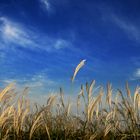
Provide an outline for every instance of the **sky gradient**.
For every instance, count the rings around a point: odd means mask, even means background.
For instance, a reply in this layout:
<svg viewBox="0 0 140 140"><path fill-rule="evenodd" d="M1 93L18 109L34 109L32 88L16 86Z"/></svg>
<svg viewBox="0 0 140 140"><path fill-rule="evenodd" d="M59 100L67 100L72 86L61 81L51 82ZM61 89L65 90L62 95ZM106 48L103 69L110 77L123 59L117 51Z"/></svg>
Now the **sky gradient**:
<svg viewBox="0 0 140 140"><path fill-rule="evenodd" d="M6 85L12 81L16 81L18 86L29 86L35 92L45 93L48 91L58 90L61 85L67 92L70 87L70 79L76 66L81 60L85 59L87 60L85 65L79 72L75 80L75 87L87 81L96 80L97 84L105 85L109 80L115 88L122 88L127 80L132 86L138 85L140 81L140 7L139 9L140 1L138 0L97 0L99 1L93 0L0 0L0 86Z"/></svg>

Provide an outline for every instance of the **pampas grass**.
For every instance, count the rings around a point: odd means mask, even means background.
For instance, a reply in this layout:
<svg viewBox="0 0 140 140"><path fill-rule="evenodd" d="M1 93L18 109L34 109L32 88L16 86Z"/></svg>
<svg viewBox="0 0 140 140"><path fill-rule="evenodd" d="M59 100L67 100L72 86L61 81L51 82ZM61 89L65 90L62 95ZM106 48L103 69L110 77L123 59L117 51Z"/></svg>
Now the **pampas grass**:
<svg viewBox="0 0 140 140"><path fill-rule="evenodd" d="M78 72L84 65L86 61L87 60L82 60L77 66L75 69L74 73L72 77L72 82L73 82Z"/></svg>
<svg viewBox="0 0 140 140"><path fill-rule="evenodd" d="M46 101L46 105L39 106L37 104L31 107L30 101L27 97L28 88L27 87L16 101L16 92L12 84L9 85L4 89L0 92L0 139L5 140L55 140L102 140L100 139L107 140L113 139L116 140L127 139L133 140L140 139L140 87L136 87L134 94L130 92L130 89L127 82L126 86L126 90L127 96L124 95L120 89L114 95L111 84L107 84L107 94L103 94L106 92L101 86L96 97L94 91L95 85L95 79L89 84L81 85L81 90L80 88L79 95L77 92L77 104L69 101L64 101L64 95L62 88L60 88L60 92L56 95L50 95ZM78 71L83 66L85 61L82 61L76 68L72 78L72 82L73 82ZM72 112L72 106L77 112ZM116 97L111 97L116 94Z"/></svg>

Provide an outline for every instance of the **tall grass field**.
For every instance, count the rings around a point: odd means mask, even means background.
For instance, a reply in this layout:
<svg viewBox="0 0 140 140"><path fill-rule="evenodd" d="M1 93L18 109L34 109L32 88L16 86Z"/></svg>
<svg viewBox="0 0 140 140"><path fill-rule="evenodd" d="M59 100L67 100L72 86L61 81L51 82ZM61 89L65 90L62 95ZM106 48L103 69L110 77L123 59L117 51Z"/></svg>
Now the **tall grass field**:
<svg viewBox="0 0 140 140"><path fill-rule="evenodd" d="M67 102L64 100L65 94L63 93L63 89L60 88L60 90L57 95L48 96L47 103L41 106L37 105L31 106L30 101L26 96L28 91L26 87L20 97L18 99L12 84L8 85L7 87L0 91L0 139L3 140L134 140L140 140L140 87L136 87L135 92L131 94L128 84L126 84L126 92L122 94L122 91L118 89L114 97L112 94L112 89L111 84L107 84L107 89L100 88L98 94L95 95L93 91L95 83L94 79L93 81L84 85L80 85L81 89L77 95L77 102L73 104L76 111L74 111L71 107L73 103L71 102ZM76 76L78 72L84 65L85 60L82 60L76 68L73 75L71 81L73 85Z"/></svg>

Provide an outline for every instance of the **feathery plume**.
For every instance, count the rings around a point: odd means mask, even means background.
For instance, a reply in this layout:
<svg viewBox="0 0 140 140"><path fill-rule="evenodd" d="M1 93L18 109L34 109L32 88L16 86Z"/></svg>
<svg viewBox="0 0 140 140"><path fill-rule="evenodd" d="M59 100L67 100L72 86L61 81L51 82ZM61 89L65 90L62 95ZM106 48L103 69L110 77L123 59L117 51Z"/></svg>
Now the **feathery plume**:
<svg viewBox="0 0 140 140"><path fill-rule="evenodd" d="M82 60L77 66L72 77L72 82L73 82L78 72L84 65L86 60Z"/></svg>

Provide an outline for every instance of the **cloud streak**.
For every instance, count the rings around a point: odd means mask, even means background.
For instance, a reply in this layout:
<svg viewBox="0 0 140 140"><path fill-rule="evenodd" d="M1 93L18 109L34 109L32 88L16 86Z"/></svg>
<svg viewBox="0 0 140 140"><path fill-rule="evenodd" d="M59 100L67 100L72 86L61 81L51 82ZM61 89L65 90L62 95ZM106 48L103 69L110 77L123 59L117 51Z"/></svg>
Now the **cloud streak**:
<svg viewBox="0 0 140 140"><path fill-rule="evenodd" d="M135 81L136 80L140 80L140 68L137 68L133 73L131 77L130 76L130 80Z"/></svg>
<svg viewBox="0 0 140 140"><path fill-rule="evenodd" d="M54 81L48 77L46 73L42 72L36 74L29 76L31 77L24 77L24 78L22 77L18 78L18 77L14 79L9 79L11 78L1 80L1 82L5 85L9 84L13 82L16 82L17 88L26 87L28 87L34 89L41 88L52 87L57 85L56 81Z"/></svg>
<svg viewBox="0 0 140 140"><path fill-rule="evenodd" d="M50 0L40 0L41 5L45 11L46 9L47 12L51 12L52 10L51 5L49 1Z"/></svg>
<svg viewBox="0 0 140 140"><path fill-rule="evenodd" d="M50 52L56 51L64 48L69 46L71 43L67 40L64 39L60 37L61 38L56 38L50 37L45 34L43 34L39 32L34 31L24 27L19 24L9 20L7 18L3 17L1 17L0 20L1 25L0 23L1 30L0 28L0 33L2 37L1 39L5 44L5 46L8 46L12 44L16 45L20 45L18 46L23 47L31 49L39 49Z"/></svg>
<svg viewBox="0 0 140 140"><path fill-rule="evenodd" d="M135 25L129 21L127 21L122 18L115 16L117 15L112 14L111 19L116 25L126 33L129 38L134 40L139 43L140 43L140 28Z"/></svg>
<svg viewBox="0 0 140 140"><path fill-rule="evenodd" d="M15 23L10 21L7 19L3 17L1 17L0 20L2 23L1 28L0 32L1 30L2 37L5 43L12 43L20 45L25 47L29 45L34 45L34 43L31 39L27 33L26 33L24 28L19 26L19 25Z"/></svg>
<svg viewBox="0 0 140 140"><path fill-rule="evenodd" d="M140 78L140 68L138 68L135 73L136 74L134 74L136 78Z"/></svg>

